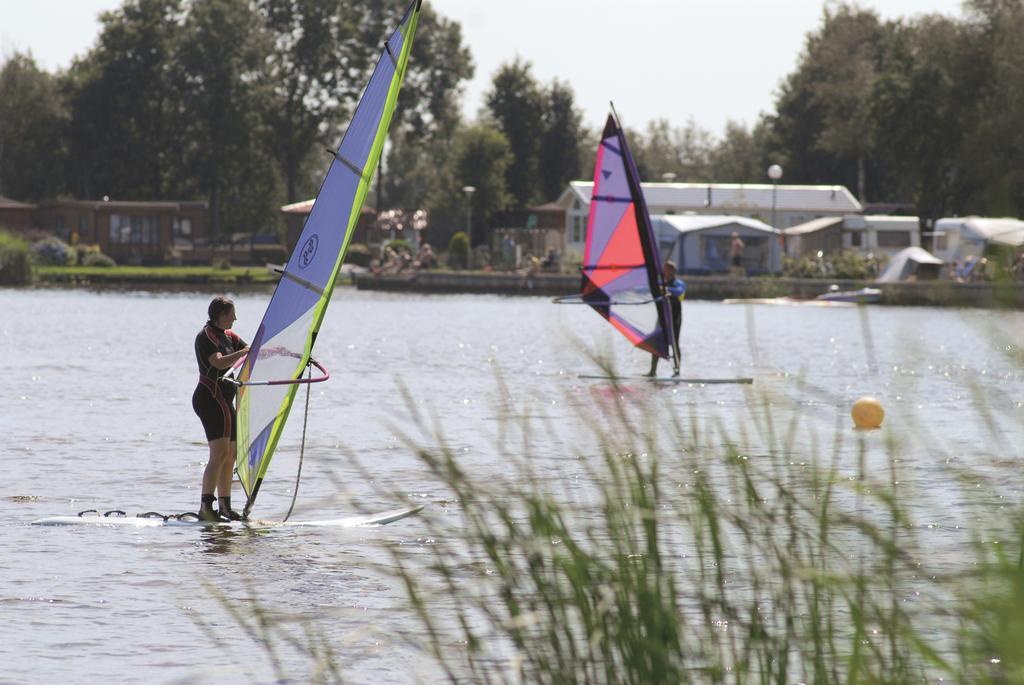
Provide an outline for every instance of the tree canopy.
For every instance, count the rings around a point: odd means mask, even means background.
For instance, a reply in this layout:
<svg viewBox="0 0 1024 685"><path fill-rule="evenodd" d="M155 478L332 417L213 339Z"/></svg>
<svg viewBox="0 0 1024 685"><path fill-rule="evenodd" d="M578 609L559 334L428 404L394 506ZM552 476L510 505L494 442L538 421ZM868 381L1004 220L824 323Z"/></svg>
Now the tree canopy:
<svg viewBox="0 0 1024 685"><path fill-rule="evenodd" d="M26 200L36 200L54 196L64 188L60 165L54 165L53 160L63 158L67 129L67 112L59 93L59 85L54 77L40 69L31 55L16 53L5 62L0 70L0 195Z"/></svg>
<svg viewBox="0 0 1024 685"><path fill-rule="evenodd" d="M216 235L271 230L279 224L278 206L312 195L327 164L322 148L336 145L388 33L404 7L375 0L126 0L117 10L103 14L97 43L68 68L52 75L39 67L30 55L15 53L0 63L0 194L29 201L62 196L140 200L200 199L208 201ZM891 21L849 2L826 2L819 25L809 32L794 70L780 79L773 108L749 125L729 120L715 133L690 120L627 121L629 139L644 181L765 183L769 164L782 164L786 183L845 184L867 202L910 203L925 222L949 214L1024 215L1024 132L1019 123L1024 117L1024 2L1020 0L967 0L962 17L927 15ZM541 84L526 58L505 63L493 75L478 118L466 121L462 115L463 87L476 69L459 25L426 4L373 198L383 207L426 208L440 231L465 228L466 186L473 186L474 243L482 242L496 213L556 200L570 180L590 177L600 121L584 124L571 84L559 79Z"/></svg>

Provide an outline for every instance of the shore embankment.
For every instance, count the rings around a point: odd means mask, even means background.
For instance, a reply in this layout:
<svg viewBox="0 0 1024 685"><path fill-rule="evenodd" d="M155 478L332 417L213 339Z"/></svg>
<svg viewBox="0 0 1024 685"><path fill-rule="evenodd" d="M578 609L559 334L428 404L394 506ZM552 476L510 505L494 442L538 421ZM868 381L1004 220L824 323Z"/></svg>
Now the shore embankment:
<svg viewBox="0 0 1024 685"><path fill-rule="evenodd" d="M881 304L991 308L995 307L1024 308L1024 285L1008 283L956 283L949 281L935 281L879 284L869 281L783 278L771 277L685 276L688 300L712 300L787 297L810 299L828 291L833 284L844 291L870 287L881 289ZM519 273L508 273L430 270L410 274L386 275L359 274L354 277L358 289L426 293L476 293L549 296L568 295L579 291L580 277L576 275L538 273L529 276Z"/></svg>
<svg viewBox="0 0 1024 685"><path fill-rule="evenodd" d="M788 297L799 299L812 299L835 286L844 292L870 287L881 290L880 304L928 306L1024 309L1024 284L1004 283L955 283L950 280L879 284L870 281L760 277L699 276L687 275L687 300L715 300ZM363 290L426 293L467 293L554 297L579 292L580 276L571 274L498 272L433 270L393 275L375 275L344 270L341 283L351 283ZM126 267L104 268L70 267L42 267L36 269L35 282L40 285L64 286L162 288L218 287L227 288L274 284L280 276L264 268L160 267Z"/></svg>
<svg viewBox="0 0 1024 685"><path fill-rule="evenodd" d="M149 287L207 285L230 286L276 283L280 276L261 267L232 267L227 269L212 267L157 267L135 266L99 267L48 267L37 267L34 271L34 282L43 285L102 286L107 285Z"/></svg>

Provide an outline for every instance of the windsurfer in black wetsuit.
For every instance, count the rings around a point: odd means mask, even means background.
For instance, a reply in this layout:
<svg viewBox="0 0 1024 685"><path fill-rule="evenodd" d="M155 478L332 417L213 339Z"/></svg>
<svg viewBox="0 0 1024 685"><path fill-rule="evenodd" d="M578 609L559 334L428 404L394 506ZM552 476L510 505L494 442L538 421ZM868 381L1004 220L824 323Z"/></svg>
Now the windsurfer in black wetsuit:
<svg viewBox="0 0 1024 685"><path fill-rule="evenodd" d="M249 345L230 329L236 319L234 303L225 297L215 297L208 307L209 320L195 338L195 349L199 370L199 381L192 398L193 409L202 422L209 445L209 460L203 474L201 507L198 513L203 520L217 521L242 519L231 507L231 489L236 440L235 385L218 380L249 352ZM219 499L219 512L213 509L215 489Z"/></svg>
<svg viewBox="0 0 1024 685"><path fill-rule="evenodd" d="M673 376L678 376L680 372L678 365L681 355L679 351L679 342L682 316L681 311L681 303L685 295L686 287L685 282L678 278L676 264L670 260L666 260L663 266L662 273L665 290L664 296L668 299L671 311L673 330L672 344L675 351ZM652 377L656 376L659 359L658 355L652 354L651 368L647 376Z"/></svg>

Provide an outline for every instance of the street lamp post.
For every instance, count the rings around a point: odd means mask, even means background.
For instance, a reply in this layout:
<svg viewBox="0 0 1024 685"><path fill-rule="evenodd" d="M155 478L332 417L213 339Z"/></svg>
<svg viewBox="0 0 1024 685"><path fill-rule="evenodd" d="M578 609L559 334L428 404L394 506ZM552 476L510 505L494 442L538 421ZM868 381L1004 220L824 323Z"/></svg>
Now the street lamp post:
<svg viewBox="0 0 1024 685"><path fill-rule="evenodd" d="M777 164L771 164L767 170L767 174L772 181L772 227L777 229L776 209L777 187L777 183L783 174L783 170L781 166ZM782 242L782 257L786 257L786 237L784 231L781 232Z"/></svg>
<svg viewBox="0 0 1024 685"><path fill-rule="evenodd" d="M475 186L467 185L462 188L462 191L466 194L467 200L467 236L469 237L471 246L473 244L472 235L472 195L476 190Z"/></svg>

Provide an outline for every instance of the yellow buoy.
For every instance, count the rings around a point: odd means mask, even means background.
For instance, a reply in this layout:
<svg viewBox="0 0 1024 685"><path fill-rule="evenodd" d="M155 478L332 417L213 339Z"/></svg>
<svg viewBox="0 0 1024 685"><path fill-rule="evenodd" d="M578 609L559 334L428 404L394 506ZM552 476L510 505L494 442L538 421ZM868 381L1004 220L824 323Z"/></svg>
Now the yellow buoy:
<svg viewBox="0 0 1024 685"><path fill-rule="evenodd" d="M885 413L879 401L872 397L862 397L854 402L851 412L851 415L857 428L866 428L870 429L879 428L884 418Z"/></svg>

